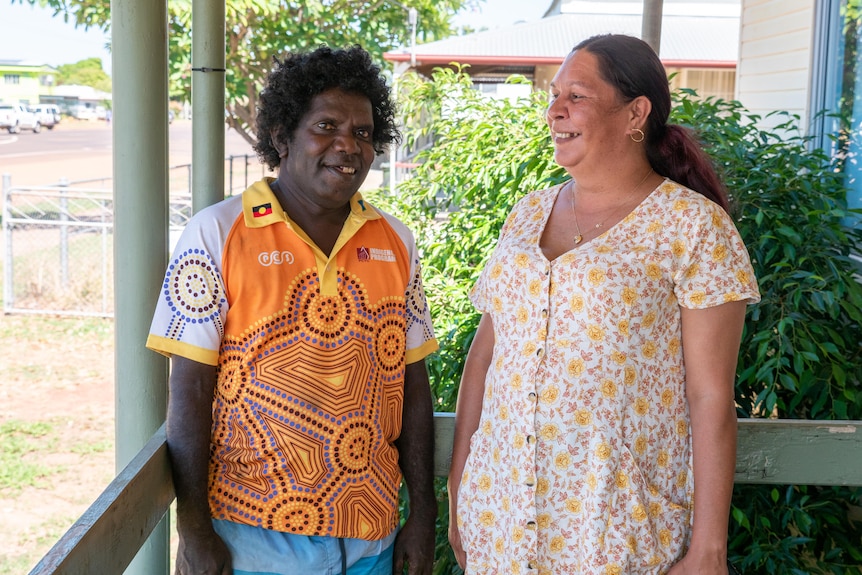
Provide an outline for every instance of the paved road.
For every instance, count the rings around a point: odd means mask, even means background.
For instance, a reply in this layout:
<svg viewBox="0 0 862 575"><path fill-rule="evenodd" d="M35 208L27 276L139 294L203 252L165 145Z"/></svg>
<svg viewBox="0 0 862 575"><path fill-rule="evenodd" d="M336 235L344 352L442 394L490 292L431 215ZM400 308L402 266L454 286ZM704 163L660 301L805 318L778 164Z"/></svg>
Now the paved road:
<svg viewBox="0 0 862 575"><path fill-rule="evenodd" d="M43 129L39 134L24 132L14 135L0 132L0 175L10 174L12 186L34 186L55 184L62 179L73 181L107 178L112 177L112 134L111 125L104 121L78 122L65 119L52 130ZM177 120L169 127L169 142L170 166L191 163L191 121ZM249 154L252 165L259 165L256 156L250 145L233 130L227 130L225 140L226 156Z"/></svg>

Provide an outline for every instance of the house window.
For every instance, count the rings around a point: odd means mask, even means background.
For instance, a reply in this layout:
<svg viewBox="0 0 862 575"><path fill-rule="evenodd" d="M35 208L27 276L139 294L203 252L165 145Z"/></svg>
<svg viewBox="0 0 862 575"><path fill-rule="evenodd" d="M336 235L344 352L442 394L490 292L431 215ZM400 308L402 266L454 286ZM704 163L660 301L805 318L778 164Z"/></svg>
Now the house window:
<svg viewBox="0 0 862 575"><path fill-rule="evenodd" d="M668 75L672 75L670 87L672 91L681 88L686 88L695 90L699 98L714 97L726 100L733 100L735 91L735 69L707 69L685 68L667 68Z"/></svg>
<svg viewBox="0 0 862 575"><path fill-rule="evenodd" d="M7 85L16 85L20 84L20 76L16 74L4 74L4 83Z"/></svg>
<svg viewBox="0 0 862 575"><path fill-rule="evenodd" d="M815 144L826 150L839 161L845 175L845 182L849 189L848 201L851 207L862 208L862 120L862 16L862 0L821 0L817 5L813 66L812 71L811 107L813 119L811 128Z"/></svg>

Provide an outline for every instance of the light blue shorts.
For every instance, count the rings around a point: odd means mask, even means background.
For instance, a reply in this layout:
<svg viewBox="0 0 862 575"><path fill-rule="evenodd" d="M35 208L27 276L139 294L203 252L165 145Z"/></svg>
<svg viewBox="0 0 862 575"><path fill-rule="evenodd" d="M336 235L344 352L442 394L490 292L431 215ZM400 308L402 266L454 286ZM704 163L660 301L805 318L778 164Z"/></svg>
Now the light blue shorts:
<svg viewBox="0 0 862 575"><path fill-rule="evenodd" d="M323 536L308 536L285 533L237 523L230 521L212 519L215 530L225 543L231 554L234 575L295 575L299 573L319 575L392 575L393 545L397 530L382 540L374 541L347 538L341 539ZM347 572L342 574L342 543Z"/></svg>

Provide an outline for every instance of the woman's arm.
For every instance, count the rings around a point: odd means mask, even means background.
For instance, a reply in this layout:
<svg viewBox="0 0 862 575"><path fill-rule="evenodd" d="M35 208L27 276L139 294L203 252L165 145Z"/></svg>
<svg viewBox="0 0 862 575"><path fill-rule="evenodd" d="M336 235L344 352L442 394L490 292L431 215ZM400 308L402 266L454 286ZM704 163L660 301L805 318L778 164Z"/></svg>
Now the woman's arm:
<svg viewBox="0 0 862 575"><path fill-rule="evenodd" d="M478 427L481 414L485 387L485 378L493 356L494 336L492 320L488 314L484 314L481 319L466 359L457 399L453 449L448 482L449 512L449 540L459 565L464 569L466 562L466 554L462 546L457 525L457 498L461 479L470 447L470 439Z"/></svg>
<svg viewBox="0 0 862 575"><path fill-rule="evenodd" d="M735 372L746 308L746 302L733 302L706 309L695 310L683 308L681 312L683 353L686 376L686 395L690 410L694 475L694 522L690 548L685 558L670 571L668 575L679 575L687 573L726 575L727 536L730 505L733 488L736 455L737 423L734 395Z"/></svg>

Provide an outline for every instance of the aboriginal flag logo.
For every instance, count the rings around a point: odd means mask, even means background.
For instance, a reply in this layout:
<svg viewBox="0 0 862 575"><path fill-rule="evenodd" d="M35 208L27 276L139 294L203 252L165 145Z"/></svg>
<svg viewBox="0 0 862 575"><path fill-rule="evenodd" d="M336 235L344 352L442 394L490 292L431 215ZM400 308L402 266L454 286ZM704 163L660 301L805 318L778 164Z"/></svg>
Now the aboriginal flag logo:
<svg viewBox="0 0 862 575"><path fill-rule="evenodd" d="M272 208L271 203L266 203L253 207L253 215L255 218L262 217L268 215L272 213Z"/></svg>

